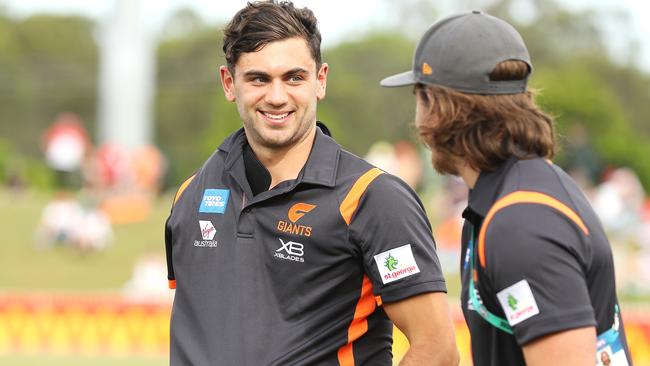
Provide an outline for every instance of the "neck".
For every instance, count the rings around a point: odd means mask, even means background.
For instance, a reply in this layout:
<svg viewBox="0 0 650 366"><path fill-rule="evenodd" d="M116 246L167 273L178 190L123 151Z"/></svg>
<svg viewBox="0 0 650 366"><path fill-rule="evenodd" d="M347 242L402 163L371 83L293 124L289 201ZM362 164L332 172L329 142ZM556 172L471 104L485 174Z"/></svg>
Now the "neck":
<svg viewBox="0 0 650 366"><path fill-rule="evenodd" d="M464 164L460 167L458 169L458 174L463 180L470 189L473 189L479 176L480 172Z"/></svg>
<svg viewBox="0 0 650 366"><path fill-rule="evenodd" d="M289 180L296 179L309 157L314 141L316 129L312 128L310 132L306 134L304 138L295 144L291 146L283 148L270 148L251 143L251 148L260 162L268 171L271 176L271 181L269 189L284 181Z"/></svg>

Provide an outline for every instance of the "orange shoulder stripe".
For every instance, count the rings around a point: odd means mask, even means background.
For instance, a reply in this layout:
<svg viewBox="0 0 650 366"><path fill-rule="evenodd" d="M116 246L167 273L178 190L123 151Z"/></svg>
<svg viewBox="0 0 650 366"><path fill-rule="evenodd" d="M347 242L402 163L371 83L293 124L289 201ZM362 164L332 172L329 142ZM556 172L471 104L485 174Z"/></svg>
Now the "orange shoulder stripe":
<svg viewBox="0 0 650 366"><path fill-rule="evenodd" d="M340 212L347 225L350 224L352 217L358 206L361 197L367 188L374 179L383 173L383 171L377 168L372 168L361 176L358 179L354 184L343 201L340 206Z"/></svg>
<svg viewBox="0 0 650 366"><path fill-rule="evenodd" d="M353 342L358 339L367 332L368 326L367 317L373 313L377 305L375 298L373 295L373 288L372 283L368 277L364 274L361 291L361 295L356 306L353 319L348 329L348 340L346 344L339 348L337 356L340 366L355 366L353 351Z"/></svg>
<svg viewBox="0 0 650 366"><path fill-rule="evenodd" d="M365 274L363 277L360 297L356 305L353 319L348 328L348 332L347 343L339 348L337 355L340 366L354 366L353 342L358 339L367 332L368 328L367 317L371 315L376 308L378 303L373 294L373 289L372 282ZM361 176L356 181L340 205L340 212L345 222L349 225L353 215L357 208L361 197L367 188L374 179L384 172L377 168L372 168Z"/></svg>
<svg viewBox="0 0 650 366"><path fill-rule="evenodd" d="M588 236L589 232L585 224L577 213L560 201L544 193L529 191L515 191L499 199L491 208L486 216L481 228L478 239L478 249L480 264L485 269L485 236L490 222L498 211L506 207L516 204L528 203L529 204L540 204L549 206L559 211L570 219Z"/></svg>
<svg viewBox="0 0 650 366"><path fill-rule="evenodd" d="M190 184L195 177L196 174L194 174L184 181L178 189L174 198L173 205L175 205L177 201L180 197L189 184Z"/></svg>

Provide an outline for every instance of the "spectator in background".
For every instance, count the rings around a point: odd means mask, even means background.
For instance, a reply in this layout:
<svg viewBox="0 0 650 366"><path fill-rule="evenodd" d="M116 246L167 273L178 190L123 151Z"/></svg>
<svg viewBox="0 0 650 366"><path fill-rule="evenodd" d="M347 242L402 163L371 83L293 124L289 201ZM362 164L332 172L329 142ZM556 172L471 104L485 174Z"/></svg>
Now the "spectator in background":
<svg viewBox="0 0 650 366"><path fill-rule="evenodd" d="M643 205L645 198L645 192L638 177L634 171L628 168L616 168L606 175L604 181L596 188L593 200L593 205L594 209L600 218L606 230L616 237L625 240L634 234L635 228L640 224Z"/></svg>
<svg viewBox="0 0 650 366"><path fill-rule="evenodd" d="M605 176L604 181L594 189L593 206L611 239L617 270L617 284L624 292L637 294L650 291L650 273L647 261L650 257L650 222L646 210L646 195L640 180L634 171L629 168L623 167L610 170Z"/></svg>
<svg viewBox="0 0 650 366"><path fill-rule="evenodd" d="M67 246L74 246L79 237L79 231L82 226L84 215L84 210L72 193L65 191L60 191L55 194L53 199L44 207L36 234L37 247L51 247L56 245Z"/></svg>
<svg viewBox="0 0 650 366"><path fill-rule="evenodd" d="M391 174L395 175L409 185L413 190L417 190L422 180L423 172L423 163L417 150L413 144L407 141L399 141L393 144L383 141L378 141L372 145L364 158L372 164Z"/></svg>
<svg viewBox="0 0 650 366"><path fill-rule="evenodd" d="M173 300L173 294L166 287L166 265L165 258L157 252L144 254L138 258L134 265L132 276L123 288L123 293L129 300L137 302L164 301L169 301Z"/></svg>
<svg viewBox="0 0 650 366"><path fill-rule="evenodd" d="M564 149L564 156L566 157L564 165L567 172L585 192L589 195L590 191L599 180L601 168L598 156L591 145L589 139L588 131L583 124L578 122L571 125L569 128L566 141L567 143Z"/></svg>
<svg viewBox="0 0 650 366"><path fill-rule="evenodd" d="M106 248L112 240L113 236L111 223L108 217L95 205L84 205L77 200L73 193L66 191L60 191L55 193L54 197L43 209L36 233L36 246L43 248L57 246L64 246L73 248L83 251L101 250Z"/></svg>

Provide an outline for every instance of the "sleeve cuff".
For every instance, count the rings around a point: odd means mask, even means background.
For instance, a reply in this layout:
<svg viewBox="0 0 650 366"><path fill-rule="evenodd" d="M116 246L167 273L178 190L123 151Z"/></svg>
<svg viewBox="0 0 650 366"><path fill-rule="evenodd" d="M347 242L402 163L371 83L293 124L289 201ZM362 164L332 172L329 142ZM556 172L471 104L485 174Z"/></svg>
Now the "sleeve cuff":
<svg viewBox="0 0 650 366"><path fill-rule="evenodd" d="M380 296L383 303L387 303L399 301L420 294L430 292L447 292L446 285L444 280L436 280L427 282L414 284L409 286L396 288L384 288L378 295Z"/></svg>
<svg viewBox="0 0 650 366"><path fill-rule="evenodd" d="M550 316L542 317L522 323L522 326L515 326L513 330L518 344L522 346L540 337L568 330L585 327L595 326L596 322L591 308L585 309L584 308L557 316Z"/></svg>

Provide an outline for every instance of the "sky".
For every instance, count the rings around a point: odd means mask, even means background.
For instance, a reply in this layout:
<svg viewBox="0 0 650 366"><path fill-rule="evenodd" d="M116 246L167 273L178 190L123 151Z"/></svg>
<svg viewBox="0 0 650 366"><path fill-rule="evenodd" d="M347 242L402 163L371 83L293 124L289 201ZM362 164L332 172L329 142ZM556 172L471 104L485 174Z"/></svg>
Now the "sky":
<svg viewBox="0 0 650 366"><path fill-rule="evenodd" d="M110 16L116 3L122 1L138 1L148 29L155 33L173 12L184 7L192 8L209 23L224 22L237 12L247 2L242 0L0 0L0 6L4 6L8 13L15 16L23 17L38 13L75 14L90 17L100 22ZM376 28L386 24L395 25L395 17L390 13L396 9L390 6L391 0L293 0L297 6L307 6L314 11L319 21L323 38L323 48L334 45L348 36L362 34L370 28ZM629 14L630 18L625 27L615 22L603 23L602 28L605 32L613 55L619 54L616 49L622 48L632 40L636 41L639 46L639 56L635 63L650 74L650 23L647 19L650 2L643 0L558 0L565 7L576 10L593 9L603 12L612 13L623 10ZM467 8L467 3L484 4L495 0L436 0L435 4L443 14L472 9ZM526 3L533 0L520 0L517 4L523 4L519 10L522 16L526 16ZM412 4L423 3L427 0L400 0ZM433 13L431 22L436 20Z"/></svg>

